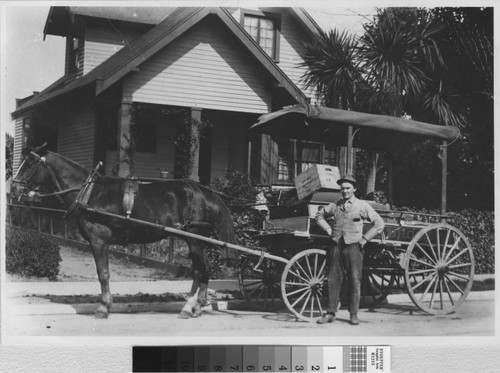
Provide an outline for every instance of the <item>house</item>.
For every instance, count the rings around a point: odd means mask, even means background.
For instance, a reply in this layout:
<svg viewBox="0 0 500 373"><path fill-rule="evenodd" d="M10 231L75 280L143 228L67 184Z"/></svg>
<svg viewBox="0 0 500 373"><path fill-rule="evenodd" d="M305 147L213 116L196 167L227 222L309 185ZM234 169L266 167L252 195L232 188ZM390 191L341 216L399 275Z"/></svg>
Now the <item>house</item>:
<svg viewBox="0 0 500 373"><path fill-rule="evenodd" d="M253 133L246 130L262 115L290 105L314 101L314 92L305 90L301 83L303 43L321 31L309 14L302 8L190 8L124 7L61 7L51 7L43 34L66 37L65 75L42 91L17 101L17 107L12 116L15 121L14 169L19 168L23 150L28 144L30 134L37 133L36 138L46 140L50 148L90 168L103 160L105 173L109 175L148 177L159 177L162 170L178 176L187 163L188 177L206 184L232 170L248 173L262 184L291 185L296 175L315 163L338 164L341 151L323 144L298 141Z"/></svg>

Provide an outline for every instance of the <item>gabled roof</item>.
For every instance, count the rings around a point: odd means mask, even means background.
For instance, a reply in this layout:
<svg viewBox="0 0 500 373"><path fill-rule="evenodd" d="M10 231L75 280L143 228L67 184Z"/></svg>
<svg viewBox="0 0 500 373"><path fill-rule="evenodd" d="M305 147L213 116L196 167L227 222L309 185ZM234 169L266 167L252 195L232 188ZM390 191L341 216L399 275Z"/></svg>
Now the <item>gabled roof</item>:
<svg viewBox="0 0 500 373"><path fill-rule="evenodd" d="M162 21L167 15L176 8L158 7L61 7L51 7L44 28L44 36L48 34L59 36L65 36L69 25L73 22L75 16L79 16L104 19L108 20L138 23L152 25L156 25Z"/></svg>
<svg viewBox="0 0 500 373"><path fill-rule="evenodd" d="M98 95L121 79L135 68L206 17L210 15L217 16L251 54L270 74L287 93L294 98L295 102L304 104L308 101L305 95L260 47L225 8L177 8L171 12L156 26L131 42L87 74L68 82L64 77L28 101L13 113L14 117L35 106L83 87L90 87L94 85L95 95ZM293 13L298 17L305 20L304 11L299 9ZM309 32L318 32L314 27Z"/></svg>

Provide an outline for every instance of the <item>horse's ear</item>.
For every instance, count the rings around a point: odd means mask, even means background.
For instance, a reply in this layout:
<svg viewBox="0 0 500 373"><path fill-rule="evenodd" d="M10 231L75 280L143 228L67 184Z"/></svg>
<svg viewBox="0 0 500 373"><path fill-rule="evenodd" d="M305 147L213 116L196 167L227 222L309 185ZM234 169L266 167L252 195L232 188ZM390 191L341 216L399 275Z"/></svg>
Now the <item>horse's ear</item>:
<svg viewBox="0 0 500 373"><path fill-rule="evenodd" d="M47 142L46 142L41 145L33 149L32 151L40 155L42 154L40 153L45 153L47 145Z"/></svg>

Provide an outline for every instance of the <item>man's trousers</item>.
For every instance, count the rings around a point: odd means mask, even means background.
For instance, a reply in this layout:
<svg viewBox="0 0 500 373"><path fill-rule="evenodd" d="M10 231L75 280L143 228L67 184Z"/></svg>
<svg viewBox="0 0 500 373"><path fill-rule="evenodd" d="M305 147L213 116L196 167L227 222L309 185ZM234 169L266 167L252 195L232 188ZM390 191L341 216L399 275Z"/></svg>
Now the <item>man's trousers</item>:
<svg viewBox="0 0 500 373"><path fill-rule="evenodd" d="M346 272L347 286L347 293L349 297L349 303L350 313L357 313L359 309L362 272L363 255L361 251L358 243L346 245L342 237L338 243L333 243L329 253L327 254L328 276L328 295L327 312L336 313L338 309L339 299L344 279L344 271Z"/></svg>

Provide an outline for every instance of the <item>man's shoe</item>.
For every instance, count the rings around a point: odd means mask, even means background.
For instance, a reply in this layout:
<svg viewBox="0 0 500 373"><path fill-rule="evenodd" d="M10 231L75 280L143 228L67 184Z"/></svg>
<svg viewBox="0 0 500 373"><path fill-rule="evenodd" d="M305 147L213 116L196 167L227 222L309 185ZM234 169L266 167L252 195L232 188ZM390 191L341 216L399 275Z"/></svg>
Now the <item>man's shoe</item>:
<svg viewBox="0 0 500 373"><path fill-rule="evenodd" d="M359 324L359 320L357 314L353 313L351 313L350 316L350 323L353 325L357 325Z"/></svg>
<svg viewBox="0 0 500 373"><path fill-rule="evenodd" d="M317 320L317 323L320 324L330 323L334 321L335 319L335 314L329 313L325 313L321 318Z"/></svg>

